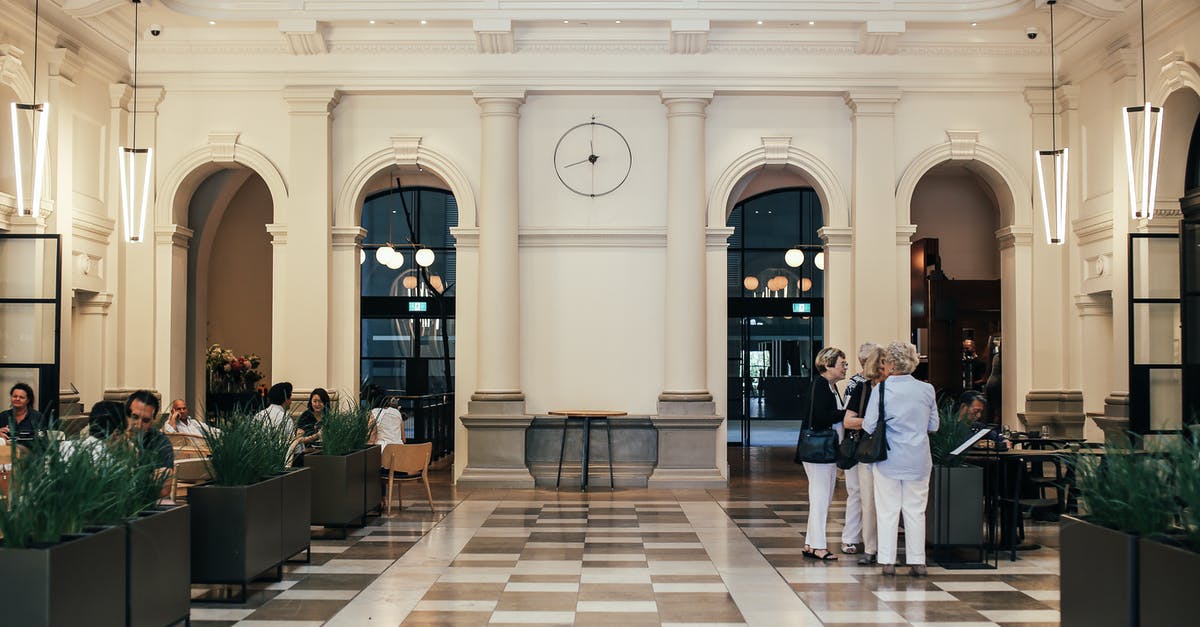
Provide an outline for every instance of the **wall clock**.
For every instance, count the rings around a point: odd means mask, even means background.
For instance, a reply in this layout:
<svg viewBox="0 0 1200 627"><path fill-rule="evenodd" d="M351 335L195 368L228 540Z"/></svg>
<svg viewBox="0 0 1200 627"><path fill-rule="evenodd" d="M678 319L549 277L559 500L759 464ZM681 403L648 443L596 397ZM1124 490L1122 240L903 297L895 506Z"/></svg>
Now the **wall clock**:
<svg viewBox="0 0 1200 627"><path fill-rule="evenodd" d="M628 178L632 165L632 154L630 146L624 135L612 126L598 121L592 116L591 120L569 128L559 139L554 152L554 167L560 182L571 191L582 196L595 197L606 195L618 189Z"/></svg>

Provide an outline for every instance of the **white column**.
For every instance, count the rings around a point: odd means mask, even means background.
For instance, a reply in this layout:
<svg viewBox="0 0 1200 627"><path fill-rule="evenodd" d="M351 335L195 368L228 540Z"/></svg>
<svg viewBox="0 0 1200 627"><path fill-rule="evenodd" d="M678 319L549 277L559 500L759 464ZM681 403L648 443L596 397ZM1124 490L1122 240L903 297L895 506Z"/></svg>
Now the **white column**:
<svg viewBox="0 0 1200 627"><path fill-rule="evenodd" d="M1079 326L1078 333L1072 336L1075 345L1079 347L1079 366L1083 375L1077 385L1083 392L1085 411L1090 414L1099 414L1105 411L1105 399L1109 392L1109 379L1101 376L1088 376L1093 369L1094 365L1107 366L1111 359L1112 345L1102 339L1112 337L1112 317L1113 303L1108 292L1074 296L1074 303L1078 313ZM1092 420L1085 427L1085 435L1089 441L1103 441L1103 435Z"/></svg>
<svg viewBox="0 0 1200 627"><path fill-rule="evenodd" d="M899 270L891 277L879 272L879 252L898 249L895 192L896 171L895 156L895 106L903 94L898 90L892 89L852 90L843 97L850 110L853 129L853 168L851 188L853 243L853 320L855 336L877 342L909 339L909 281L906 273L903 281L898 282ZM906 255L902 268L907 272L908 264Z"/></svg>
<svg viewBox="0 0 1200 627"><path fill-rule="evenodd" d="M824 295L825 309L824 313L825 339L827 345L842 347L854 362L852 355L856 354L858 344L865 341L881 342L886 338L872 338L856 334L851 313L853 309L852 269L853 259L852 238L853 230L848 227L833 227L826 226L817 231L825 244Z"/></svg>
<svg viewBox="0 0 1200 627"><path fill-rule="evenodd" d="M474 92L481 114L481 169L478 214L479 228L479 278L477 387L471 398L475 401L524 401L520 383L520 303L518 243L519 175L519 110L524 101L523 90Z"/></svg>
<svg viewBox="0 0 1200 627"><path fill-rule="evenodd" d="M1131 209L1129 205L1128 185L1123 131L1123 113L1120 107L1140 104L1140 55L1136 49L1126 47L1113 52L1106 61L1112 82L1110 108L1112 119L1111 147L1112 171L1112 266L1113 276L1111 296L1112 304L1112 374L1110 398L1106 400L1106 412L1108 419L1124 419L1123 426L1128 426L1129 362L1129 318L1127 307L1130 296L1128 286L1128 236L1131 230Z"/></svg>
<svg viewBox="0 0 1200 627"><path fill-rule="evenodd" d="M285 291L287 283L288 229L286 224L271 224L264 225L271 240L272 250L271 301L272 305L271 316L271 329L272 339L271 344L272 368L269 384L285 380L281 375L283 363L289 358L287 329L290 316L287 308L289 300Z"/></svg>
<svg viewBox="0 0 1200 627"><path fill-rule="evenodd" d="M1028 226L1014 225L1001 228L996 231L1000 251L1002 352L1001 363L1002 386L1001 405L1003 423L1011 428L1017 429L1020 425L1016 414L1023 410L1026 396L1032 386L1031 362L1033 317L1029 304L1032 297L1031 287L1025 277L1031 276L1032 270L1031 242L1034 230Z"/></svg>
<svg viewBox="0 0 1200 627"><path fill-rule="evenodd" d="M122 313L126 307L124 267L125 262L121 206L120 185L118 167L107 167L105 203L107 207L106 216L113 221L113 231L108 243L105 255L106 275L106 291L110 296L110 306L105 307L107 313L102 317L104 328L106 352L100 358L104 361L103 376L103 389L123 389L125 385L127 361L125 351L126 324ZM118 147L122 144L129 125L128 106L133 94L132 88L125 84L115 83L109 85L110 110L109 115L109 126L111 130L103 153L116 160Z"/></svg>
<svg viewBox="0 0 1200 627"><path fill-rule="evenodd" d="M667 162L667 255L665 290L665 336L664 389L659 401L712 402L712 394L707 390L706 363L706 344L705 207L705 110L714 95L710 92L663 92L660 97L667 109L668 135Z"/></svg>
<svg viewBox="0 0 1200 627"><path fill-rule="evenodd" d="M187 274L188 250L193 234L191 230L175 224L156 226L154 230L156 281L157 288L154 294L156 320L154 349L156 354L154 387L163 394L167 401L187 395L186 376L187 335L186 331L187 311Z"/></svg>
<svg viewBox="0 0 1200 627"><path fill-rule="evenodd" d="M359 321L361 276L359 259L362 241L367 231L357 226L336 226L332 228L333 264L333 279L329 296L332 308L330 314L331 331L330 335L331 359L329 383L331 389L338 392L340 398L357 398L360 367L359 357L361 326Z"/></svg>
<svg viewBox="0 0 1200 627"><path fill-rule="evenodd" d="M281 277L279 265L274 266L272 280L274 294L282 294L283 305L277 310L273 301L273 323L282 315L287 317L287 323L282 331L272 328L272 380L291 381L297 390L308 390L329 385L331 299L324 304L313 300L313 289L329 292L332 286L330 269L332 252L331 129L332 112L339 102L340 95L334 87L285 87L282 95L288 106L290 143L288 174L290 188L285 215L288 245L284 247L287 273ZM280 210L277 206L274 221L281 224ZM282 356L274 352L285 345Z"/></svg>
<svg viewBox="0 0 1200 627"><path fill-rule="evenodd" d="M78 299L75 309L77 316L77 327L75 353L88 357L79 361L75 370L75 383L85 410L90 408L92 404L101 400L106 386L105 368L107 360L101 358L108 353L109 346L105 329L105 325L114 296L108 293L100 293Z"/></svg>
<svg viewBox="0 0 1200 627"><path fill-rule="evenodd" d="M1082 121L1079 111L1080 88L1074 85L1061 85L1058 91L1059 108L1063 111L1064 135L1065 144L1070 150L1068 169L1068 227L1071 232L1067 237L1066 250L1065 277L1063 287L1063 297L1068 303L1072 296L1082 292L1083 273L1081 253L1081 243L1072 226L1081 216L1084 196L1082 128ZM1066 328L1063 339L1065 356L1063 363L1065 384L1072 389L1083 390L1083 380L1096 378L1083 371L1084 364L1092 364L1097 362L1080 362L1080 352L1070 348L1079 345L1082 323L1079 315L1066 315ZM1064 311L1071 310L1068 304L1063 306ZM1087 399L1085 393L1085 410L1090 411L1087 407ZM1107 333L1102 337L1111 337L1111 333Z"/></svg>
<svg viewBox="0 0 1200 627"><path fill-rule="evenodd" d="M60 350L58 358L59 368L59 380L60 414L71 410L63 402L74 395L70 387L75 381L76 364L73 335L74 245L72 224L75 212L72 196L74 183L73 118L72 109L67 103L74 103L74 77L82 66L78 54L68 48L56 47L49 52L48 66L49 74L48 101L55 103L50 112L49 139L51 172L54 185L52 195L55 202L54 229L60 236L62 268L59 298L62 305L59 333Z"/></svg>
<svg viewBox="0 0 1200 627"><path fill-rule="evenodd" d="M918 227L914 224L898 224L895 233L895 279L899 292L897 296L901 300L897 312L897 340L915 342L912 336L911 289L911 275L912 269L911 262L912 252L911 245ZM855 360L851 359L852 365Z"/></svg>

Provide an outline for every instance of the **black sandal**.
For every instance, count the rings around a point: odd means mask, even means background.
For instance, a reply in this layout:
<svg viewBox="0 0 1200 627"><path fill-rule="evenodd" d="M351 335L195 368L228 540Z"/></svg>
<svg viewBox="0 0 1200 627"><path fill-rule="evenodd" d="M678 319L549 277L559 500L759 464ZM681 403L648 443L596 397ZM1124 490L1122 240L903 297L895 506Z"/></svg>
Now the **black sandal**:
<svg viewBox="0 0 1200 627"><path fill-rule="evenodd" d="M838 557L826 549L816 549L811 552L809 556L815 559L822 561L837 561ZM817 550L824 551L824 554L817 553Z"/></svg>

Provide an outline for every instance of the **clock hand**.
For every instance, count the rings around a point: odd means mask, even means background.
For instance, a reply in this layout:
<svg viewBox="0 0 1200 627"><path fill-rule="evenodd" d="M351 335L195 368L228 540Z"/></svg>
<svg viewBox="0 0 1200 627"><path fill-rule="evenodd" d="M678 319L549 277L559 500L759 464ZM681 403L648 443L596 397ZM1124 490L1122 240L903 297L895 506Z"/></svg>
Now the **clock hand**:
<svg viewBox="0 0 1200 627"><path fill-rule="evenodd" d="M592 154L588 158L562 166L563 168L567 168L584 163L590 163L594 164L599 158L599 156Z"/></svg>

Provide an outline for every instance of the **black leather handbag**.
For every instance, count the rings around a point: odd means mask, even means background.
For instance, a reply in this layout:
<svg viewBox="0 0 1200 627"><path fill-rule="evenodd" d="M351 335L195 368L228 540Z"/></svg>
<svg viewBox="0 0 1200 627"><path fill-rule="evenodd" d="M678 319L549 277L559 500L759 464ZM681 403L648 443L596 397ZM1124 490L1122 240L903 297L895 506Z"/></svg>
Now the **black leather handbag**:
<svg viewBox="0 0 1200 627"><path fill-rule="evenodd" d="M807 426L803 425L799 435L795 459L795 463L835 463L837 459L837 432L832 428L817 430L811 429L816 377L813 378L813 385L810 389L810 402L807 420Z"/></svg>
<svg viewBox="0 0 1200 627"><path fill-rule="evenodd" d="M884 382L880 382L873 394L878 394L879 402L879 418L874 432L869 434L864 431L856 451L857 460L861 463L876 463L887 459L886 418L884 408Z"/></svg>
<svg viewBox="0 0 1200 627"><path fill-rule="evenodd" d="M839 469L847 470L852 468L860 462L857 457L857 450L865 433L860 429L847 429L838 449L837 465ZM865 392L860 395L860 402L857 413L860 418L864 415L864 406L869 394ZM870 386L870 382L866 381L860 385Z"/></svg>

